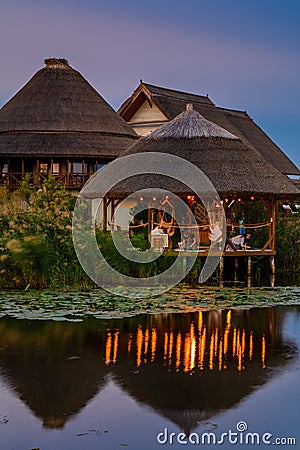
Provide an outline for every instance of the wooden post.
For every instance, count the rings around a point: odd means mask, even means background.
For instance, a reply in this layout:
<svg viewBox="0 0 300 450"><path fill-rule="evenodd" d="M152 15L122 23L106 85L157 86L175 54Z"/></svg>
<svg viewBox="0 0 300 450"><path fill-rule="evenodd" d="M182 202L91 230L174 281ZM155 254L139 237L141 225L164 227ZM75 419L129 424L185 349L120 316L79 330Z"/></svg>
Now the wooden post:
<svg viewBox="0 0 300 450"><path fill-rule="evenodd" d="M39 186L40 186L41 182L40 169L40 161L38 158L36 161L36 167L33 167L33 184Z"/></svg>
<svg viewBox="0 0 300 450"><path fill-rule="evenodd" d="M219 270L219 286L222 287L223 287L223 283L224 279L223 281L224 273L224 258L222 255L220 259Z"/></svg>
<svg viewBox="0 0 300 450"><path fill-rule="evenodd" d="M12 180L11 175L11 164L9 159L8 158L7 166L8 182L8 188L11 188L11 184Z"/></svg>
<svg viewBox="0 0 300 450"><path fill-rule="evenodd" d="M85 166L84 159L82 159L82 183L81 183L83 187L85 183L84 180L84 174L85 176L84 172Z"/></svg>
<svg viewBox="0 0 300 450"><path fill-rule="evenodd" d="M270 257L270 267L271 271L270 280L271 287L274 287L275 285L275 256L273 255L271 256Z"/></svg>
<svg viewBox="0 0 300 450"><path fill-rule="evenodd" d="M247 259L247 287L251 287L251 271L252 267L251 260L251 256L248 256Z"/></svg>
<svg viewBox="0 0 300 450"><path fill-rule="evenodd" d="M238 269L239 265L238 261L238 257L234 257L234 282L237 282L238 280Z"/></svg>
<svg viewBox="0 0 300 450"><path fill-rule="evenodd" d="M152 230L152 214L151 203L152 202L148 201L148 237L150 240L150 234Z"/></svg>
<svg viewBox="0 0 300 450"><path fill-rule="evenodd" d="M271 245L272 250L275 251L275 244L276 226L276 203L274 198L272 198L271 209L271 222L272 234L273 237ZM275 268L275 265L274 266ZM275 275L275 272L274 273Z"/></svg>
<svg viewBox="0 0 300 450"><path fill-rule="evenodd" d="M106 231L107 231L107 210L108 202L106 197L104 197L103 200L103 230Z"/></svg>
<svg viewBox="0 0 300 450"><path fill-rule="evenodd" d="M23 181L24 177L25 171L24 159L22 159L21 165L22 179Z"/></svg>
<svg viewBox="0 0 300 450"><path fill-rule="evenodd" d="M111 222L112 226L111 227L114 232L114 230L115 228L113 224L114 222L114 218L115 206L115 202L113 197L111 200Z"/></svg>
<svg viewBox="0 0 300 450"><path fill-rule="evenodd" d="M67 188L69 188L70 182L70 175L69 177L70 169L70 163L69 159L67 159L67 163L66 178L66 182Z"/></svg>

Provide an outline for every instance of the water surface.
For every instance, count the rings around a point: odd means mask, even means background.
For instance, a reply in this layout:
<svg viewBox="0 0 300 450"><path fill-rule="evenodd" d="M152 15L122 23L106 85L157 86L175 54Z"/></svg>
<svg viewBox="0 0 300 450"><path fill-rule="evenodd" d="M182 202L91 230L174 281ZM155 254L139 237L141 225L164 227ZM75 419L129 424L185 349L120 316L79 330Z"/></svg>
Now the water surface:
<svg viewBox="0 0 300 450"><path fill-rule="evenodd" d="M188 437L193 433L214 432L219 435L229 429L236 430L236 424L241 421L246 422L250 431L261 433L269 432L275 437L296 437L300 449L299 417L300 413L300 360L298 350L300 343L300 306L279 307L175 314L142 315L132 318L106 321L87 319L80 323L20 320L5 317L0 320L0 450L55 449L118 449L195 448L192 444L183 446L176 441L171 445L169 441L163 446L156 441L158 433L184 432Z"/></svg>

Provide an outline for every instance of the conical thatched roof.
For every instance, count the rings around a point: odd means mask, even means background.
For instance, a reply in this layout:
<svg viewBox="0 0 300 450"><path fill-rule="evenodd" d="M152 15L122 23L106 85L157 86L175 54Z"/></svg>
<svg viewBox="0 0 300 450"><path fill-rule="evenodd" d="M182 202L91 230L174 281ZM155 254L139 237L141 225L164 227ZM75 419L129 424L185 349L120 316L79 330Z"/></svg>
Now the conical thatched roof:
<svg viewBox="0 0 300 450"><path fill-rule="evenodd" d="M224 195L236 194L274 196L299 195L300 191L296 187L289 179L266 161L261 154L252 147L247 146L242 140L215 124L205 119L196 110L190 109L183 112L171 121L163 125L146 137L138 141L125 151L121 156L143 153L146 162L148 152L161 152L176 155L189 161L201 169L214 185L219 194ZM190 193L188 188L176 180L163 178L159 175L150 175L146 174L127 179L115 186L113 190L115 195L122 195L137 191L138 189L153 188L166 189L180 195L185 195ZM83 196L92 197L101 196L101 180L96 175L86 186L82 192ZM201 180L199 180L199 190L201 191ZM187 186L189 181L187 177Z"/></svg>
<svg viewBox="0 0 300 450"><path fill-rule="evenodd" d="M74 156L87 157L103 157L112 158L117 156L129 146L137 136L132 129L95 90L80 73L72 68L65 59L50 58L45 60L46 66L37 72L21 90L8 102L0 109L0 155L7 156L29 156L70 157Z"/></svg>

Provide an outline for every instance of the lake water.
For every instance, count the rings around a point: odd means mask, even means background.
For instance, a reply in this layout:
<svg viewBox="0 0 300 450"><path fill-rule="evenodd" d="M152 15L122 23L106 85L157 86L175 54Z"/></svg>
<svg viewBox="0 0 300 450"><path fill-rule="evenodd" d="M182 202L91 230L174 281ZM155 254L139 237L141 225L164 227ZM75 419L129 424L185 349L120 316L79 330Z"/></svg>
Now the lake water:
<svg viewBox="0 0 300 450"><path fill-rule="evenodd" d="M112 450L126 448L133 450L167 448L260 448L278 439L296 438L296 445L284 445L285 448L300 448L299 418L300 414L300 306L277 307L243 310L212 311L200 313L144 315L118 320L105 321L89 319L79 322L30 321L5 318L0 321L0 450L26 450L38 448L42 450Z"/></svg>

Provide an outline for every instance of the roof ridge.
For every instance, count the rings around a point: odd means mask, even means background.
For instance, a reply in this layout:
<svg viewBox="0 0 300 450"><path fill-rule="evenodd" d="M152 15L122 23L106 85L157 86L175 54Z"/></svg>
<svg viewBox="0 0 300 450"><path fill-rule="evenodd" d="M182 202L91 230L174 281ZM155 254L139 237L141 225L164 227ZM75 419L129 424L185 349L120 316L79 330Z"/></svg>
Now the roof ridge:
<svg viewBox="0 0 300 450"><path fill-rule="evenodd" d="M219 138L239 140L238 137L213 122L206 119L197 111L193 109L192 104L187 104L187 109L178 115L171 121L161 126L144 138L148 140L155 139L169 138L182 139L189 139L201 137L206 138Z"/></svg>
<svg viewBox="0 0 300 450"><path fill-rule="evenodd" d="M193 93L188 92L174 89L151 84L150 83L146 83L142 81L141 83L147 87L147 86L151 86L157 89L174 92L190 96L192 96L204 98L211 100L208 95L208 94L205 95ZM165 95L163 94L162 94L160 95Z"/></svg>

